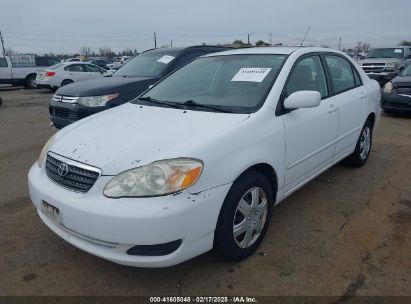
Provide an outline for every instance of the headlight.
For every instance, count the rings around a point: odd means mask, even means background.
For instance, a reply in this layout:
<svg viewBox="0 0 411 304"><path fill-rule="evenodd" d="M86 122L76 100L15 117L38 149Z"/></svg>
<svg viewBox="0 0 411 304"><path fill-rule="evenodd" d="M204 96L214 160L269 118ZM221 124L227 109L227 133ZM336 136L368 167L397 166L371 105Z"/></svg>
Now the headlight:
<svg viewBox="0 0 411 304"><path fill-rule="evenodd" d="M117 93L115 94L114 94L99 96L81 97L78 99L78 103L85 106L90 107L92 107L105 106L107 102L118 97L120 95Z"/></svg>
<svg viewBox="0 0 411 304"><path fill-rule="evenodd" d="M391 81L390 81L385 84L383 89L384 93L390 93L388 94L392 93L393 86Z"/></svg>
<svg viewBox="0 0 411 304"><path fill-rule="evenodd" d="M397 64L395 63L388 63L385 65L385 69L388 70L396 70L397 68Z"/></svg>
<svg viewBox="0 0 411 304"><path fill-rule="evenodd" d="M200 176L203 168L203 163L199 160L188 158L178 158L166 160L157 161L150 164L123 172L112 179L106 186L104 190L104 195L111 198L130 197L144 197L159 196L174 193L187 188L196 183Z"/></svg>
<svg viewBox="0 0 411 304"><path fill-rule="evenodd" d="M44 163L46 157L49 149L50 147L53 143L55 139L55 135L53 135L46 143L42 149L39 156L37 163L39 167L40 169Z"/></svg>

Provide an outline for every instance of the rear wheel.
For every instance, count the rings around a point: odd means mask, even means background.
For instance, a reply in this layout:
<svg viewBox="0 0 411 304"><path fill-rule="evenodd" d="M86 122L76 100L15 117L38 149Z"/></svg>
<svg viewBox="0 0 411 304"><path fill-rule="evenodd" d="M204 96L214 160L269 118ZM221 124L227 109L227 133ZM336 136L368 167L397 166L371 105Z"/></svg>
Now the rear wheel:
<svg viewBox="0 0 411 304"><path fill-rule="evenodd" d="M73 81L69 79L66 79L62 81L61 86L62 87L69 84L73 83Z"/></svg>
<svg viewBox="0 0 411 304"><path fill-rule="evenodd" d="M30 89L32 89L36 88L36 75L34 74L30 74L32 75L27 76L25 84L25 88L26 87Z"/></svg>
<svg viewBox="0 0 411 304"><path fill-rule="evenodd" d="M371 121L367 120L362 129L353 154L349 156L347 160L351 165L356 167L360 167L364 165L368 159L371 150L372 144L372 137L373 125Z"/></svg>
<svg viewBox="0 0 411 304"><path fill-rule="evenodd" d="M265 177L257 172L249 172L242 176L234 183L225 200L221 209L214 237L214 247L222 256L225 260L241 260L246 258L253 254L260 244L264 237L268 227L272 213L273 201L273 193L271 185Z"/></svg>

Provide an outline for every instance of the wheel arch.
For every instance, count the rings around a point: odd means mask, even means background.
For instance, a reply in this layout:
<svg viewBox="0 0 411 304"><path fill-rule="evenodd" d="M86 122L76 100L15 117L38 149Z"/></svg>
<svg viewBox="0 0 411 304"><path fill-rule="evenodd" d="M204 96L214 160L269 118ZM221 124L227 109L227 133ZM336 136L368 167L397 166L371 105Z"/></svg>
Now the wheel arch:
<svg viewBox="0 0 411 304"><path fill-rule="evenodd" d="M74 83L74 81L72 79L66 78L62 80L60 84L61 88L63 85L62 84L66 81L71 81L69 82Z"/></svg>
<svg viewBox="0 0 411 304"><path fill-rule="evenodd" d="M372 125L373 129L375 125L376 116L374 112L371 112L367 117L366 121L370 121Z"/></svg>
<svg viewBox="0 0 411 304"><path fill-rule="evenodd" d="M241 173L235 180L235 181L249 172L257 172L261 174L265 177L266 177L272 187L272 193L274 200L274 205L275 203L277 198L278 184L278 178L277 174L275 170L270 164L266 163L258 163L250 166Z"/></svg>

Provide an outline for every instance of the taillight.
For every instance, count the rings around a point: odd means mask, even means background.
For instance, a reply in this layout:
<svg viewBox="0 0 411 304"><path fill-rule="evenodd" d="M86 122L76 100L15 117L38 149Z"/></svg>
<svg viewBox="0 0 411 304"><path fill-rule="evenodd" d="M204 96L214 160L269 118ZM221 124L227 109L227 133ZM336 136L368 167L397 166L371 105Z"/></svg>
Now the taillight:
<svg viewBox="0 0 411 304"><path fill-rule="evenodd" d="M45 74L46 77L51 77L56 75L56 72L52 71L47 71Z"/></svg>

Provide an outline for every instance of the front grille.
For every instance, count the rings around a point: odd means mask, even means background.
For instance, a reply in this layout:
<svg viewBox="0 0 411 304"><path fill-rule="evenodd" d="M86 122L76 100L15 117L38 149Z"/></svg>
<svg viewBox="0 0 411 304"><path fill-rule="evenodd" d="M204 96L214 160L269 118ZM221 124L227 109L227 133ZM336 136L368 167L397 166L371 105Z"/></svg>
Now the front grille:
<svg viewBox="0 0 411 304"><path fill-rule="evenodd" d="M79 97L67 96L66 96L55 94L52 100L56 102L71 103L76 103L78 101Z"/></svg>
<svg viewBox="0 0 411 304"><path fill-rule="evenodd" d="M68 109L62 108L51 108L50 112L51 116L58 118L61 118L71 120L78 120L79 118L77 113Z"/></svg>
<svg viewBox="0 0 411 304"><path fill-rule="evenodd" d="M385 65L384 63L366 63L362 64L362 66L363 70L367 73L374 72L380 72L384 71Z"/></svg>
<svg viewBox="0 0 411 304"><path fill-rule="evenodd" d="M397 87L396 89L396 93L399 94L411 94L411 87Z"/></svg>
<svg viewBox="0 0 411 304"><path fill-rule="evenodd" d="M46 165L46 171L47 175L51 180L60 185L71 190L84 193L90 190L98 178L100 174L99 172L87 169L71 164L65 162L51 156L47 154ZM65 173L63 169L59 171L61 165L67 165L67 173L62 175L61 172Z"/></svg>

